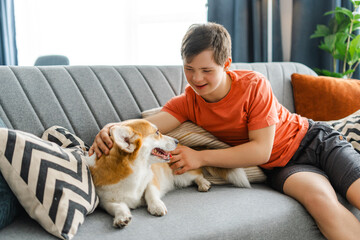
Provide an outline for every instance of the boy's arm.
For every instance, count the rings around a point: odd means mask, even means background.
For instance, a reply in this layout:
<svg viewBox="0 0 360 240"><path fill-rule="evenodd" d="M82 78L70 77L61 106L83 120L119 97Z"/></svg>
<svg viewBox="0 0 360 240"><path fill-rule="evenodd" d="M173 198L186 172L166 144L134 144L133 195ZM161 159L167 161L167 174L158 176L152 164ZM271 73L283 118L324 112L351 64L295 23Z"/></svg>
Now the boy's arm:
<svg viewBox="0 0 360 240"><path fill-rule="evenodd" d="M177 119L169 113L167 112L162 111L158 113L145 118L147 120L156 125L161 133L165 134L169 132L174 129L181 124Z"/></svg>
<svg viewBox="0 0 360 240"><path fill-rule="evenodd" d="M228 168L246 167L260 165L268 162L272 151L275 133L275 125L271 125L271 126L256 130L249 131L249 142L240 145L225 149L210 150L196 151L184 146L179 146L176 150L172 151L173 157L170 162L172 170L175 170L175 174L181 174L189 170L205 166L210 166Z"/></svg>

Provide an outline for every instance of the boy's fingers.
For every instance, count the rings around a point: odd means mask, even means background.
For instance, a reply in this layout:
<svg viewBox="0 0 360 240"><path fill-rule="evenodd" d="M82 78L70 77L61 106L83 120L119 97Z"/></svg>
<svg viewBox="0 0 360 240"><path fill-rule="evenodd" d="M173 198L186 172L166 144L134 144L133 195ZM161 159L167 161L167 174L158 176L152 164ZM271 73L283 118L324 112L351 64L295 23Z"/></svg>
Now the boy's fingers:
<svg viewBox="0 0 360 240"><path fill-rule="evenodd" d="M180 154L181 152L181 148L183 147L178 145L176 149L172 151L170 151L171 154L176 155Z"/></svg>
<svg viewBox="0 0 360 240"><path fill-rule="evenodd" d="M103 153L107 155L109 153L109 149L105 143L100 140L100 141L97 142L97 147L94 148L95 152L99 155L100 153L100 156L102 152Z"/></svg>
<svg viewBox="0 0 360 240"><path fill-rule="evenodd" d="M113 143L109 135L109 132L107 131L102 131L100 135L100 137L101 141L105 143L108 148L112 148Z"/></svg>
<svg viewBox="0 0 360 240"><path fill-rule="evenodd" d="M109 153L109 149L108 145L112 146L112 142L109 136L107 138L109 138L107 141L106 137L107 134L104 134L102 131L97 138L96 136L95 142L93 144L93 148L95 152L96 152L98 157L103 153L107 155ZM104 142L105 140L106 142L106 143Z"/></svg>
<svg viewBox="0 0 360 240"><path fill-rule="evenodd" d="M98 158L100 158L102 154L101 150L97 147L96 143L94 143L90 148L88 152L89 156L91 156L95 153Z"/></svg>
<svg viewBox="0 0 360 240"><path fill-rule="evenodd" d="M171 154L173 155L171 156L178 155L179 151L175 149L176 150L170 151L170 155Z"/></svg>
<svg viewBox="0 0 360 240"><path fill-rule="evenodd" d="M95 151L96 153L97 158L100 158L102 156L102 152L98 150L99 151Z"/></svg>
<svg viewBox="0 0 360 240"><path fill-rule="evenodd" d="M89 157L90 156L94 153L93 146L91 146L88 152Z"/></svg>
<svg viewBox="0 0 360 240"><path fill-rule="evenodd" d="M170 162L168 163L172 163L171 164L176 162L180 160L180 159L178 155L172 155L171 159L170 157Z"/></svg>
<svg viewBox="0 0 360 240"><path fill-rule="evenodd" d="M186 172L187 171L184 166L183 168L181 168L175 171L174 174L176 175L180 175Z"/></svg>
<svg viewBox="0 0 360 240"><path fill-rule="evenodd" d="M94 155L92 154L96 153L97 157L100 158L102 154L109 154L109 149L111 149L113 145L113 142L111 138L110 137L110 129L111 125L107 125L109 126L105 126L98 134L95 138L94 142L90 149L89 150L89 156Z"/></svg>
<svg viewBox="0 0 360 240"><path fill-rule="evenodd" d="M178 168L182 167L180 161L175 161L177 162L174 162L170 164L170 168L173 170L180 169Z"/></svg>
<svg viewBox="0 0 360 240"><path fill-rule="evenodd" d="M106 145L110 150L112 148L113 144L112 140L109 138L109 140L106 140Z"/></svg>

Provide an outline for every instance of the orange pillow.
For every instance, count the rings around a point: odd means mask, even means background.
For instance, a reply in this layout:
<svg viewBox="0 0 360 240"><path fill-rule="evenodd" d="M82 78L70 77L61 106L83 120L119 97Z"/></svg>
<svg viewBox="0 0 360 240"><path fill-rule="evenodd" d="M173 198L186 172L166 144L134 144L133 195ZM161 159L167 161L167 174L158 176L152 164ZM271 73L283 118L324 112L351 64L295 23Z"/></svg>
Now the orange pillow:
<svg viewBox="0 0 360 240"><path fill-rule="evenodd" d="M360 109L360 80L345 79L321 76L313 76L294 73L291 77L293 88L295 107L296 112L301 115L308 118L319 121L324 121L340 119L349 115Z"/></svg>

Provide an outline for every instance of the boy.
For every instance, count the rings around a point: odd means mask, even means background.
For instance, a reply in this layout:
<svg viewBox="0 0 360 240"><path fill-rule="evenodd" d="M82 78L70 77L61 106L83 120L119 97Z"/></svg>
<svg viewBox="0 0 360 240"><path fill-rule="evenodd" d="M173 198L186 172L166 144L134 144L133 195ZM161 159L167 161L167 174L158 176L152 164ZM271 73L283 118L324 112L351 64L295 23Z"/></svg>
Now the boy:
<svg viewBox="0 0 360 240"><path fill-rule="evenodd" d="M360 210L360 156L342 136L325 124L316 122L291 113L278 102L271 89L270 83L264 76L256 72L243 70L229 71L231 63L231 39L225 28L215 23L207 23L190 27L183 40L181 50L186 78L189 84L182 95L172 98L163 108L161 112L146 119L158 126L160 132L167 133L185 121L190 120L207 130L221 140L233 146L227 149L196 151L184 146L180 146L172 152L171 166L175 174L181 174L189 170L205 166L212 166L228 168L245 167L257 165L263 168L267 174L273 188L290 196L301 202L314 218L324 236L329 239L360 239L360 223L337 199L335 190L342 194L352 204ZM107 125L98 133L89 153L107 154L113 143L109 137L109 127L117 123Z"/></svg>

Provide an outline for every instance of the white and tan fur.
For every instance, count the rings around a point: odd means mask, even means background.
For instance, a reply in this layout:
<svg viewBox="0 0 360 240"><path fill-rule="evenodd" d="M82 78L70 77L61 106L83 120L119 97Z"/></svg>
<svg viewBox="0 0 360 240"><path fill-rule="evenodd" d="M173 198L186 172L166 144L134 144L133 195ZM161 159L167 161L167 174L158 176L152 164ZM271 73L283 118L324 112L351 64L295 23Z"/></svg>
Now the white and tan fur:
<svg viewBox="0 0 360 240"><path fill-rule="evenodd" d="M100 201L100 206L106 210L110 215L114 216L113 226L122 228L126 226L130 223L132 216L130 210L146 204L149 212L153 215L162 216L167 213L167 209L161 198L164 195L177 187L184 187L196 183L199 191L208 191L210 187L210 182L204 178L201 169L192 170L180 175L174 175L168 163L170 156L169 152L176 148L178 141L171 137L163 135L157 130L156 126L145 120L138 119L136 120L127 120L115 126L110 129L110 135L114 142L109 154L96 159L95 154L87 159L88 163ZM212 175L216 175L222 177L237 186L244 187L250 187L249 181L239 178L236 169L228 169L207 168ZM156 152L154 149L161 149Z"/></svg>

